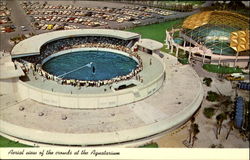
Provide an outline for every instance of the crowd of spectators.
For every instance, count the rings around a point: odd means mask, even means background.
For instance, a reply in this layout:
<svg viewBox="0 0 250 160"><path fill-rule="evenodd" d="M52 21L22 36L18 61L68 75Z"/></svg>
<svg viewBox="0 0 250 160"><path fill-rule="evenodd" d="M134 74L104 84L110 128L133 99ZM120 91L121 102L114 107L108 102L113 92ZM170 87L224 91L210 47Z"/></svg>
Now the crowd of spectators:
<svg viewBox="0 0 250 160"><path fill-rule="evenodd" d="M135 76L137 80L144 81L138 74L143 69L142 60L138 54L134 52L132 52L130 48L126 47L130 42L130 41L107 37L89 36L85 37L80 37L68 38L55 41L46 44L42 46L40 51L40 55L35 56L31 56L17 59L17 61L22 63L23 69L25 73L32 71L33 75L37 73L45 78L49 80L53 80L63 85L66 84L80 87L83 86L89 87L90 86L95 87L99 87L103 85L109 85L115 82L131 79ZM47 57L53 54L63 50L73 49L71 48L107 48L122 51L137 59L138 66L127 75L115 77L111 79L107 80L91 81L71 79L65 79L58 76L58 77L49 73L42 68L42 61Z"/></svg>
<svg viewBox="0 0 250 160"><path fill-rule="evenodd" d="M40 61L52 54L53 54L62 50L73 48L80 46L80 45L89 43L90 44L102 44L102 43L115 45L118 46L126 46L128 45L130 41L123 40L115 38L108 37L92 36L85 36L83 37L79 37L67 38L59 40L54 41L50 43L48 43L42 46L40 50L40 55L36 56L32 56L23 58L23 59L32 63L36 63L37 64L42 62Z"/></svg>

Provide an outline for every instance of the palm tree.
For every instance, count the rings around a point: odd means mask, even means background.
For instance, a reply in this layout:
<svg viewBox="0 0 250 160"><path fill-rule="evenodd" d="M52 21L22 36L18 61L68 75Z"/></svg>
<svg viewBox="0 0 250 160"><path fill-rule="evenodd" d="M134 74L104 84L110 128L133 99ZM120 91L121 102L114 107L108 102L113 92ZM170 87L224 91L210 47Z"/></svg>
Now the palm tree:
<svg viewBox="0 0 250 160"><path fill-rule="evenodd" d="M190 121L191 121L191 124L193 124L195 120L195 117L192 117Z"/></svg>
<svg viewBox="0 0 250 160"><path fill-rule="evenodd" d="M217 123L216 124L216 129L215 136L216 134L216 139L218 139L218 135L219 125L219 119L218 121L216 116Z"/></svg>
<svg viewBox="0 0 250 160"><path fill-rule="evenodd" d="M234 122L231 118L228 124L230 127L227 133L226 138L227 140L230 133L233 129L234 125Z"/></svg>
<svg viewBox="0 0 250 160"><path fill-rule="evenodd" d="M223 0L223 10L225 10L227 5L226 2L226 0Z"/></svg>
<svg viewBox="0 0 250 160"><path fill-rule="evenodd" d="M192 144L191 146L193 147L194 143L194 141L198 139L196 136L200 131L199 132L199 128L198 124L195 123L193 126L193 131Z"/></svg>
<svg viewBox="0 0 250 160"><path fill-rule="evenodd" d="M191 143L191 139L194 128L194 125L195 117L192 117L190 121L191 121L191 124L189 130L189 143Z"/></svg>
<svg viewBox="0 0 250 160"><path fill-rule="evenodd" d="M220 113L220 114L216 116L217 123L216 127L217 125L216 134L216 139L218 139L218 135L220 134L223 122L223 121L227 119L227 115L224 113Z"/></svg>
<svg viewBox="0 0 250 160"><path fill-rule="evenodd" d="M189 143L191 143L191 139L193 131L193 128L191 123L191 126L189 130Z"/></svg>
<svg viewBox="0 0 250 160"><path fill-rule="evenodd" d="M227 114L225 113L221 113L222 118L221 119L220 123L219 134L220 134L222 126L223 121L227 119Z"/></svg>

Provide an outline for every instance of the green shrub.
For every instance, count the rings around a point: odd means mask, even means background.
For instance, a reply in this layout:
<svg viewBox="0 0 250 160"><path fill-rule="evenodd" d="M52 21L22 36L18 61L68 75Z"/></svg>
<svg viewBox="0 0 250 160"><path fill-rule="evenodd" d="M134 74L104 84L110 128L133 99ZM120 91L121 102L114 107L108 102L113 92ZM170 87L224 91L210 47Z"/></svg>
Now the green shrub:
<svg viewBox="0 0 250 160"><path fill-rule="evenodd" d="M211 78L206 77L203 79L203 83L207 85L209 88L211 86L212 80Z"/></svg>
<svg viewBox="0 0 250 160"><path fill-rule="evenodd" d="M240 68L236 67L230 67L217 65L211 64L204 64L203 67L203 69L207 70L208 72L219 73L225 74L238 73L242 73L242 70Z"/></svg>
<svg viewBox="0 0 250 160"><path fill-rule="evenodd" d="M148 144L146 144L142 146L139 146L139 148L158 148L158 144L154 142Z"/></svg>
<svg viewBox="0 0 250 160"><path fill-rule="evenodd" d="M203 113L205 117L210 119L213 115L214 117L215 111L215 109L211 107L207 108L204 108Z"/></svg>
<svg viewBox="0 0 250 160"><path fill-rule="evenodd" d="M183 64L189 64L188 59L189 58L178 58L178 61Z"/></svg>
<svg viewBox="0 0 250 160"><path fill-rule="evenodd" d="M217 93L212 91L208 91L207 94L206 100L207 99L209 101L213 102L218 100L219 96L219 94L217 94Z"/></svg>

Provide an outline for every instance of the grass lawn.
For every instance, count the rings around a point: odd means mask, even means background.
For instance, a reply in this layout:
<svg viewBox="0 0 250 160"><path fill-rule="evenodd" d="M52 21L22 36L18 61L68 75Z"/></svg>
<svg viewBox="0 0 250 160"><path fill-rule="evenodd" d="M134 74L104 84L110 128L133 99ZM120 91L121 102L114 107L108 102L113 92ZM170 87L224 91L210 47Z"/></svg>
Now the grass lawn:
<svg viewBox="0 0 250 160"><path fill-rule="evenodd" d="M28 147L30 146L26 145L16 142L10 140L4 137L0 136L0 147Z"/></svg>
<svg viewBox="0 0 250 160"><path fill-rule="evenodd" d="M178 61L182 64L189 64L188 59L189 58L178 58Z"/></svg>
<svg viewBox="0 0 250 160"><path fill-rule="evenodd" d="M153 24L144 26L140 26L126 30L128 31L137 33L141 35L143 39L144 38L147 38L155 40L160 42L164 44L164 41L166 37L166 29L171 29L173 25L180 24L183 22L183 19L178 19L176 20L168 21L157 24Z"/></svg>
<svg viewBox="0 0 250 160"><path fill-rule="evenodd" d="M202 4L206 2L204 1L181 1L183 0L179 1L179 3L188 3L194 5L202 5Z"/></svg>
<svg viewBox="0 0 250 160"><path fill-rule="evenodd" d="M203 66L203 70L204 69L210 72L219 73L229 74L234 73L242 73L242 70L240 68L230 67L222 66L211 64L204 64Z"/></svg>
<svg viewBox="0 0 250 160"><path fill-rule="evenodd" d="M175 1L169 0L171 1L167 0L166 3L180 4L185 3L195 5L202 5L202 4L206 2L204 1L187 1L183 0Z"/></svg>
<svg viewBox="0 0 250 160"><path fill-rule="evenodd" d="M151 144L142 145L144 146L139 146L139 148L158 148L158 144L156 143L149 143Z"/></svg>

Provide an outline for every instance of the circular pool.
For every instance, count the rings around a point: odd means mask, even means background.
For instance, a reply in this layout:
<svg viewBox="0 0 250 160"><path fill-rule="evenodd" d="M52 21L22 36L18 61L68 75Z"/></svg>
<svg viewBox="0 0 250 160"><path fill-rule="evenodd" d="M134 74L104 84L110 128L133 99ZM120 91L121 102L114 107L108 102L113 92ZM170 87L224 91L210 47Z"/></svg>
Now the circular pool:
<svg viewBox="0 0 250 160"><path fill-rule="evenodd" d="M138 63L132 58L128 56L122 54L116 53L110 51L94 50L86 50L82 51L74 51L64 54L52 57L43 63L42 68L47 72L51 74L64 79L68 79L85 80L89 81L108 80L120 76L128 75L131 72L137 67Z"/></svg>

